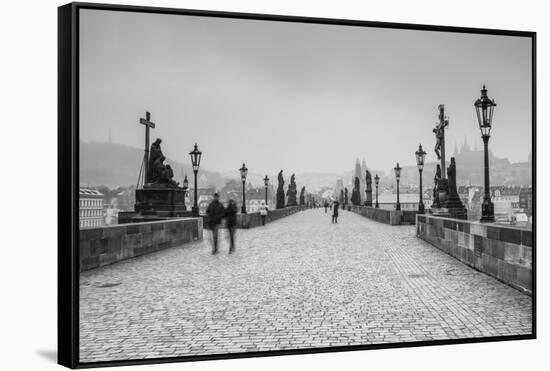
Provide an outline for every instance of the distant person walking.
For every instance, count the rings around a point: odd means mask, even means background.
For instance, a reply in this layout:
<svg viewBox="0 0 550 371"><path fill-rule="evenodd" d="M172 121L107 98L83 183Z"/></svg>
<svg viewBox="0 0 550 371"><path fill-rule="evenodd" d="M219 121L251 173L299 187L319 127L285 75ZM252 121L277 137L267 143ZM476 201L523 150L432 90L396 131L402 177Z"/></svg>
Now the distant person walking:
<svg viewBox="0 0 550 371"><path fill-rule="evenodd" d="M329 212L328 211L329 204L327 200L325 200L324 205L325 213Z"/></svg>
<svg viewBox="0 0 550 371"><path fill-rule="evenodd" d="M265 202L266 201L261 201L261 204L259 208L261 219L262 226L266 226L265 225L266 218L268 214L268 207Z"/></svg>
<svg viewBox="0 0 550 371"><path fill-rule="evenodd" d="M229 234L230 245L229 252L231 255L235 250L235 232L237 221L237 206L234 200L230 199L225 210L226 224Z"/></svg>
<svg viewBox="0 0 550 371"><path fill-rule="evenodd" d="M213 247L212 254L216 254L218 251L218 233L219 227L225 214L225 209L219 201L219 195L215 192L213 201L209 205L206 211L208 218L208 227L212 230L213 238Z"/></svg>
<svg viewBox="0 0 550 371"><path fill-rule="evenodd" d="M333 224L337 224L338 223L337 218L338 220L338 213L339 203L336 199L333 203L333 207L332 222Z"/></svg>

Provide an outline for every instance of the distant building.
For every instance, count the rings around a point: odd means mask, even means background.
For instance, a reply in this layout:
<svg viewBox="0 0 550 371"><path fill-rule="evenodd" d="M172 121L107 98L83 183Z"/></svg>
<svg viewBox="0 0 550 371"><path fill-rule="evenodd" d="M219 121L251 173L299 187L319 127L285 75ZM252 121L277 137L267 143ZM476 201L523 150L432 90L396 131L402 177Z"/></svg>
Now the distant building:
<svg viewBox="0 0 550 371"><path fill-rule="evenodd" d="M265 188L249 188L246 192L246 204L247 212L258 212L260 206L262 202L265 202ZM275 207L273 200L268 197L268 203L267 205L269 210L273 210Z"/></svg>
<svg viewBox="0 0 550 371"><path fill-rule="evenodd" d="M103 194L96 190L81 187L79 190L79 225L81 229L86 228L99 227L105 224L104 213L103 211L104 207L104 198Z"/></svg>
<svg viewBox="0 0 550 371"><path fill-rule="evenodd" d="M216 191L215 190L214 188L199 188L197 189L198 199L199 213L201 214L205 214L209 204L210 204ZM194 194L192 189L190 189L190 194L192 195Z"/></svg>
<svg viewBox="0 0 550 371"><path fill-rule="evenodd" d="M400 201L401 210L418 210L419 200L419 193L400 193L399 197ZM380 208L385 209L395 209L396 205L397 198L397 194L389 191L385 191L379 195L378 200ZM433 200L426 191L423 195L423 202L426 209L430 208ZM376 201L373 195L373 206Z"/></svg>
<svg viewBox="0 0 550 371"><path fill-rule="evenodd" d="M519 198L519 209L526 213L529 217L532 216L532 189L533 188L529 187L528 188L524 188L520 191Z"/></svg>

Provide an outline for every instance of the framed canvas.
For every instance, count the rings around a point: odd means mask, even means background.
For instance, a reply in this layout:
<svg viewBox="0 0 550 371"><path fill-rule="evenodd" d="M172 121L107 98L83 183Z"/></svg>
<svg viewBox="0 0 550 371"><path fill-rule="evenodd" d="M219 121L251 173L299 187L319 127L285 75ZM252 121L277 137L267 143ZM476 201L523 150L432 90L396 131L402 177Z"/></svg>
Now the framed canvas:
<svg viewBox="0 0 550 371"><path fill-rule="evenodd" d="M59 138L58 363L71 368L107 366L528 339L536 338L536 32L484 29L84 3L71 3L58 8L58 118Z"/></svg>

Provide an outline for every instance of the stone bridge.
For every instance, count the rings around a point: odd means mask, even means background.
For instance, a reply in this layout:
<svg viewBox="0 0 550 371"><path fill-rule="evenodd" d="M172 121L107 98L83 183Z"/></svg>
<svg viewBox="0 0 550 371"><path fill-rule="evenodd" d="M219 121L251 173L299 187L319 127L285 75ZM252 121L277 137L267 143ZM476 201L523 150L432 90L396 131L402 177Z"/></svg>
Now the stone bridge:
<svg viewBox="0 0 550 371"><path fill-rule="evenodd" d="M352 212L340 211L339 224L331 224L330 215L320 208L300 212L261 227L237 230L237 251L231 255L227 254L226 230L222 230L220 255L211 255L211 231L204 231L204 239L80 273L80 361L84 362L310 348L528 334L532 331L532 298L490 276L473 269L415 236L415 226L392 226L376 222Z"/></svg>

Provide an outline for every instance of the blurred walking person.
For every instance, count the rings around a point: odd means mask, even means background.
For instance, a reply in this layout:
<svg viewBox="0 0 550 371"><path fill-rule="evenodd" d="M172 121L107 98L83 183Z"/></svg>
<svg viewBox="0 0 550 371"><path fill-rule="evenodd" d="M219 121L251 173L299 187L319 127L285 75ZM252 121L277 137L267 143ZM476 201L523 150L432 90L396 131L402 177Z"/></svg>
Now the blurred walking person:
<svg viewBox="0 0 550 371"><path fill-rule="evenodd" d="M337 220L338 218L338 214L339 204L338 200L334 200L333 205L332 223L335 224L339 223L338 222Z"/></svg>
<svg viewBox="0 0 550 371"><path fill-rule="evenodd" d="M229 234L230 245L229 252L231 255L235 250L235 233L237 221L237 206L234 200L230 199L225 209L226 224Z"/></svg>
<svg viewBox="0 0 550 371"><path fill-rule="evenodd" d="M225 215L225 209L219 201L219 194L215 192L213 201L209 205L206 211L208 218L208 225L212 232L213 236L213 247L212 254L216 254L218 251L218 232L222 219Z"/></svg>
<svg viewBox="0 0 550 371"><path fill-rule="evenodd" d="M268 214L268 207L265 202L265 201L262 200L259 208L261 219L262 226L266 226L265 225L266 218Z"/></svg>
<svg viewBox="0 0 550 371"><path fill-rule="evenodd" d="M324 205L325 213L327 213L329 205L328 200L325 200Z"/></svg>

